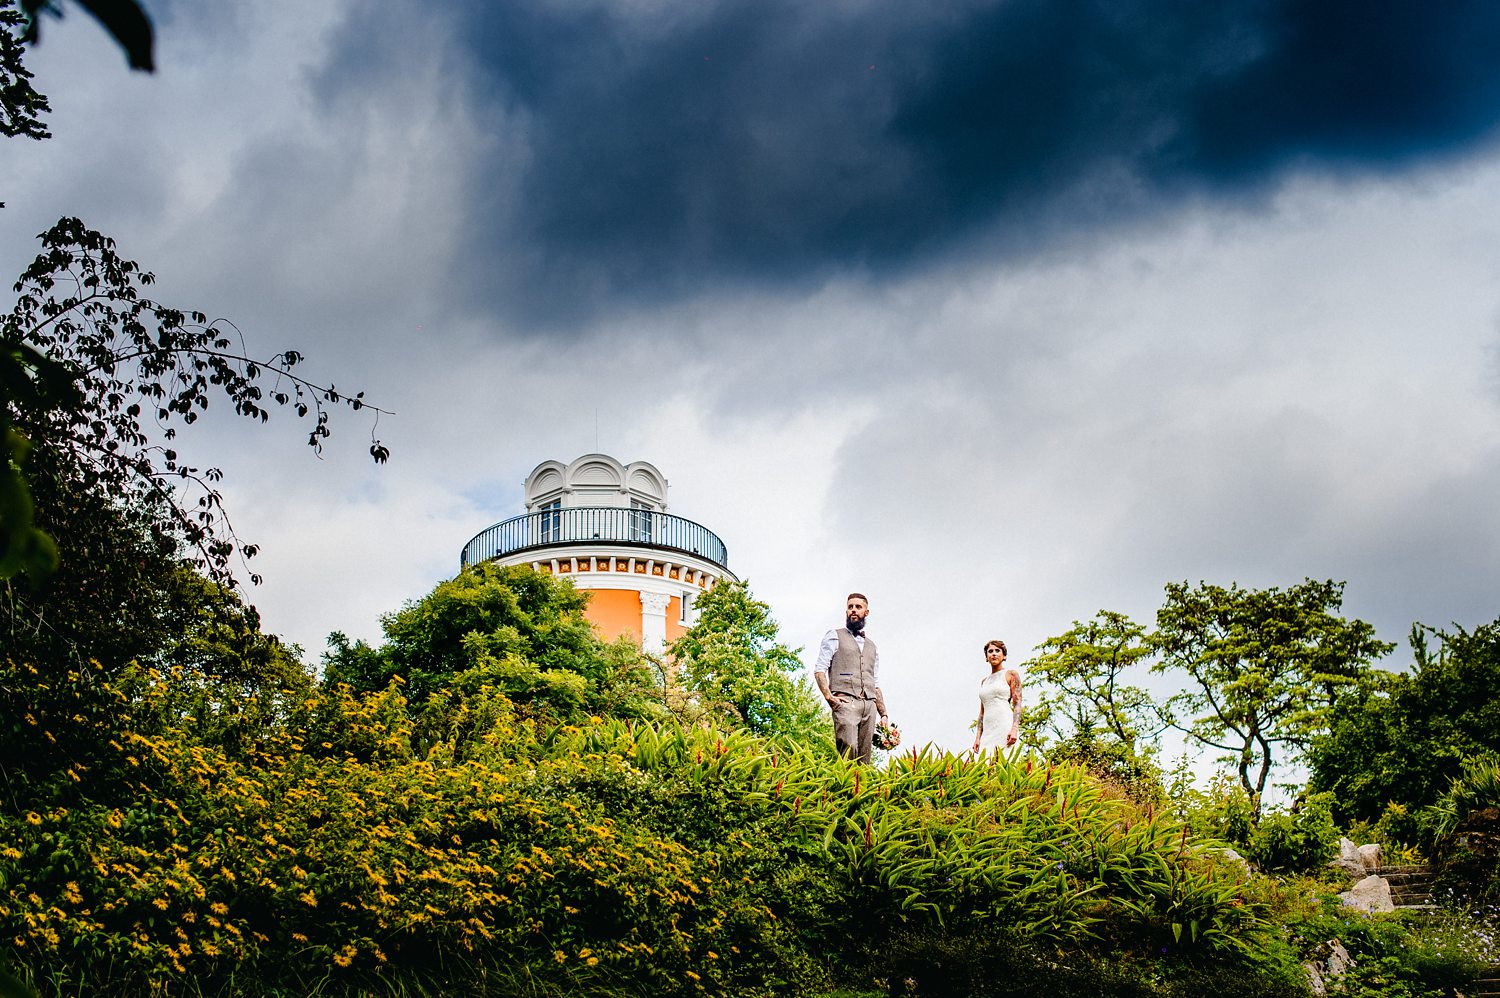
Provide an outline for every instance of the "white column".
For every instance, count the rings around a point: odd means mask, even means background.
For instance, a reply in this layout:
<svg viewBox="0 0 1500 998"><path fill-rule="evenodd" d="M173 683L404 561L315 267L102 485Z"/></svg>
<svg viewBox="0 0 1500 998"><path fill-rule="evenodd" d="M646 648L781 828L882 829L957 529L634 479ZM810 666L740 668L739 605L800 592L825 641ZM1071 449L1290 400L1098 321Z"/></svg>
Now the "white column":
<svg viewBox="0 0 1500 998"><path fill-rule="evenodd" d="M666 643L666 614L671 597L667 594L648 592L640 592L642 608L642 648L649 653L659 654L665 651Z"/></svg>

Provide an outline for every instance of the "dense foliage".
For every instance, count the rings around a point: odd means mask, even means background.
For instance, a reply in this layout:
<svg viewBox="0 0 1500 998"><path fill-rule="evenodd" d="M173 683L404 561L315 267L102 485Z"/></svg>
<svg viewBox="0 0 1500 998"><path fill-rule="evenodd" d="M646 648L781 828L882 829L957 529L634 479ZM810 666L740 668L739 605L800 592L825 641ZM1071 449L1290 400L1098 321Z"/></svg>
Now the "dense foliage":
<svg viewBox="0 0 1500 998"><path fill-rule="evenodd" d="M1471 902L1488 905L1493 910L1500 909L1500 755L1484 755L1467 759L1462 771L1442 797L1421 812L1423 830L1431 841L1440 881L1449 891L1463 895Z"/></svg>
<svg viewBox="0 0 1500 998"><path fill-rule="evenodd" d="M12 663L0 678L6 727L54 747L11 774L0 838L0 923L20 962L52 990L133 993L153 981L161 993L309 993L354 993L382 982L456 990L535 988L541 993L804 994L896 976L936 995L956 973L981 980L1007 968L1038 975L1063 949L1087 974L1162 978L1158 993L1217 966L1285 994L1288 953L1268 967L1276 936L1237 872L1197 853L1177 819L1110 795L1078 768L988 766L922 753L900 756L883 772L737 735L611 720L558 728L527 720L492 686L465 695L436 693L416 718L396 689L360 696L347 687L233 689L195 673L73 671L54 678ZM994 937L1007 943L944 956L939 939Z"/></svg>
<svg viewBox="0 0 1500 998"><path fill-rule="evenodd" d="M722 582L697 597L694 606L696 621L669 649L675 683L683 695L675 708L687 720L706 718L763 736L785 738L806 745L820 744L832 752L832 736L827 710L806 679L792 675L803 668L797 652L779 641L778 628L768 605L751 596L747 581Z"/></svg>
<svg viewBox="0 0 1500 998"><path fill-rule="evenodd" d="M324 661L327 682L347 684L358 692L378 692L397 682L408 700L419 706L442 690L471 691L488 686L500 691L528 714L559 720L595 714L625 717L662 717L664 694L652 663L630 642L601 643L584 614L589 594L576 590L570 581L524 566L501 566L485 563L465 568L457 577L438 584L428 595L381 619L386 640L378 649L334 633Z"/></svg>
<svg viewBox="0 0 1500 998"><path fill-rule="evenodd" d="M1373 672L1341 699L1331 715L1327 734L1315 742L1309 757L1312 786L1335 794L1340 819L1380 820L1390 803L1397 803L1412 820L1401 830L1412 842L1424 837L1415 824L1415 812L1436 802L1460 775L1466 759L1500 752L1500 624L1500 619L1469 631L1456 627L1449 631L1418 627L1412 633L1413 664L1410 672Z"/></svg>

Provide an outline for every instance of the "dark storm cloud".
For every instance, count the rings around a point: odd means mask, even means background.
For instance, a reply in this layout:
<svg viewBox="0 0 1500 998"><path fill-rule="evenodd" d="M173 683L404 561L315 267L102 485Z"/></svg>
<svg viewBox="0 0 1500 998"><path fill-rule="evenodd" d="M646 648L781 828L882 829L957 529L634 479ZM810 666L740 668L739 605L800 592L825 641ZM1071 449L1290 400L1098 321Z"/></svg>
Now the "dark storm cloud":
<svg viewBox="0 0 1500 998"><path fill-rule="evenodd" d="M566 320L611 301L656 300L724 284L812 281L853 267L884 275L974 245L1001 252L1151 211L1191 193L1233 197L1262 193L1289 169L1388 170L1464 149L1490 133L1500 113L1500 6L1481 0L1420 4L1398 0L1251 0L1210 4L1195 0L974 0L923 5L762 0L649 4L474 0L426 7L427 16L449 17L467 72L461 92L507 158L493 167L495 196L475 190L468 246L475 267L464 279L532 320ZM402 60L398 42L372 46L370 31L401 29L383 3L352 18L323 80L324 93L345 99ZM515 175L512 142L525 143L524 167Z"/></svg>

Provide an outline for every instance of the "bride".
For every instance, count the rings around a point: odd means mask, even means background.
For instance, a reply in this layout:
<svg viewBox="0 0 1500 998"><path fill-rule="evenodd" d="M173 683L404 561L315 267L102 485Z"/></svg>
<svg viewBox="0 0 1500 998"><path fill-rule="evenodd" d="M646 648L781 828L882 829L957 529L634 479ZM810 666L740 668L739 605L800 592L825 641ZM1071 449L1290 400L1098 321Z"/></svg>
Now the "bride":
<svg viewBox="0 0 1500 998"><path fill-rule="evenodd" d="M1007 756L1019 740L1019 722L1021 703L1022 680L1019 670L1004 666L1007 650L1003 641L996 639L984 644L984 654L991 671L981 682L979 691L980 705L978 729L971 752L985 755L996 749L1004 749Z"/></svg>

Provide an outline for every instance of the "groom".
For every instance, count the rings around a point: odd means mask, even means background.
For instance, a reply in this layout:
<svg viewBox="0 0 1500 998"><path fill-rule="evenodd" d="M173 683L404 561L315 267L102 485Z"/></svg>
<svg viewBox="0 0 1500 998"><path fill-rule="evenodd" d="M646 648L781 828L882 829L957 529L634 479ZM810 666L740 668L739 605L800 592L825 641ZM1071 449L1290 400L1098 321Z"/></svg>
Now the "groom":
<svg viewBox="0 0 1500 998"><path fill-rule="evenodd" d="M828 632L823 638L814 670L814 678L822 695L832 711L836 744L841 754L865 763L870 762L873 733L878 719L882 725L888 722L883 696L878 682L879 656L874 642L863 634L870 604L864 594L852 593L847 597L845 626Z"/></svg>

